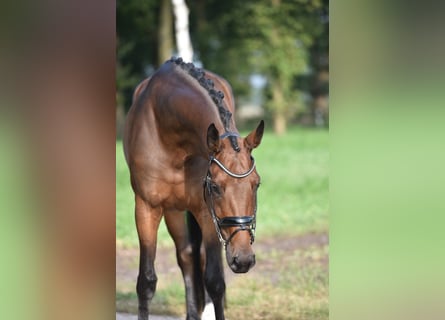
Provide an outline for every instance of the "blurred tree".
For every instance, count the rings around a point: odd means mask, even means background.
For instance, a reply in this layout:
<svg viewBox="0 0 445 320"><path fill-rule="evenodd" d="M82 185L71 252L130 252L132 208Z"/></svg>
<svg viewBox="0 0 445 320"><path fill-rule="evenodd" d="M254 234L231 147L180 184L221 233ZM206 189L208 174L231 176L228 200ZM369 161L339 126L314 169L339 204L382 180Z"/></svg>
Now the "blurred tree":
<svg viewBox="0 0 445 320"><path fill-rule="evenodd" d="M158 38L159 34L158 29L160 18L160 0L117 0L116 6L117 32L117 60L116 73L117 99L118 105L124 106L127 111L130 106L132 94L136 85L146 77L150 70L155 68L158 61Z"/></svg>
<svg viewBox="0 0 445 320"><path fill-rule="evenodd" d="M116 74L117 80L117 98L118 106L125 106L126 111L130 107L132 94L136 85L150 74L174 53L173 13L172 0L117 0L116 19L117 17L117 70Z"/></svg>
<svg viewBox="0 0 445 320"><path fill-rule="evenodd" d="M159 19L160 19L159 26L159 34L158 38L159 42L158 49L159 47L158 56L158 65L160 65L165 61L170 58L173 52L174 45L173 32L173 28L172 9L171 0L161 0L161 3Z"/></svg>
<svg viewBox="0 0 445 320"><path fill-rule="evenodd" d="M321 91L325 95L328 76L328 0L224 0L188 0L187 4L190 10L190 31L196 59L202 62L204 67L221 74L229 80L235 92L235 96L247 96L250 91L250 78L252 74L261 74L267 78L267 87L265 97L265 105L272 115L275 131L282 134L286 129L287 120L297 111L304 108L301 92L310 92L314 100L319 99ZM117 93L118 104L129 108L134 87L170 56L174 46L172 8L169 0L117 0L117 38L118 42L117 65ZM299 86L297 79L304 79L305 86Z"/></svg>
<svg viewBox="0 0 445 320"><path fill-rule="evenodd" d="M313 44L310 48L310 64L313 71L311 85L309 90L312 96L313 101L311 110L315 125L320 126L329 126L329 46L329 0L323 0L323 7L321 11L321 21L322 31L315 36Z"/></svg>
<svg viewBox="0 0 445 320"><path fill-rule="evenodd" d="M286 131L287 120L294 110L303 107L298 92L293 85L296 77L310 72L309 50L317 38L323 31L321 20L329 1L315 0L252 0L238 1L232 0L222 1L210 0L206 2L200 0L195 2L192 12L196 12L194 19L194 25L197 31L195 35L201 59L206 67L220 73L227 77L238 94L244 94L248 88L248 77L253 73L260 73L268 78L266 107L272 112L275 133L281 134Z"/></svg>
<svg viewBox="0 0 445 320"><path fill-rule="evenodd" d="M185 0L172 0L174 16L175 16L175 28L176 44L178 55L182 57L185 62L193 62L193 48L192 43L190 38L189 23L189 10Z"/></svg>

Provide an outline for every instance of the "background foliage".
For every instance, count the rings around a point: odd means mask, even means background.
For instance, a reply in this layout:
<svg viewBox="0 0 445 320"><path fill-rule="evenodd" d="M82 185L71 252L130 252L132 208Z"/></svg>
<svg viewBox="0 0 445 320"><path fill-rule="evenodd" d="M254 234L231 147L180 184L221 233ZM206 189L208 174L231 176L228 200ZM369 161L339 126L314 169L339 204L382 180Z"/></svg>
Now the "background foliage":
<svg viewBox="0 0 445 320"><path fill-rule="evenodd" d="M196 0L187 2L190 12L190 31L195 53L194 61L206 68L220 74L230 82L238 101L250 95L251 87L249 79L254 73L266 78L266 86L262 93L262 107L268 111L276 132L283 133L289 120L301 120L303 114L309 115L308 123L313 124L319 96L328 96L327 88L329 64L328 57L329 13L328 0L255 0L237 1ZM132 91L137 83L149 75L166 59L175 54L174 46L166 48L165 43L174 43L174 37L171 16L166 16L162 10L171 10L168 0L117 0L117 36L118 40L117 57L117 85L118 107L127 110L131 104ZM324 124L327 124L327 110L323 110Z"/></svg>

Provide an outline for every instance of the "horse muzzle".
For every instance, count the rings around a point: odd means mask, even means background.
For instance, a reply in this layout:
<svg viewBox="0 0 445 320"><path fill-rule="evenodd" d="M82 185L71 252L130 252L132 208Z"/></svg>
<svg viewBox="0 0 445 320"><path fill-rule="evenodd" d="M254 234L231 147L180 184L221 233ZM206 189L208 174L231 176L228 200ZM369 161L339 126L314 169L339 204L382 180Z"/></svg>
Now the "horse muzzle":
<svg viewBox="0 0 445 320"><path fill-rule="evenodd" d="M256 262L255 258L255 254L253 252L247 253L242 253L230 254L229 249L229 247L226 253L227 262L231 270L235 273L245 273L249 271L255 264Z"/></svg>

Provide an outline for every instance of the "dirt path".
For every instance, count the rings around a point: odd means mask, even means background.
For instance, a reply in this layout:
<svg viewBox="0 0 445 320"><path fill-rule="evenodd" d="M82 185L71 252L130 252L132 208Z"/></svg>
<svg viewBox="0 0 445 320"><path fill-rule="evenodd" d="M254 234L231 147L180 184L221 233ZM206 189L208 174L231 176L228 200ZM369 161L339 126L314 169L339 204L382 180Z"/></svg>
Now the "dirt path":
<svg viewBox="0 0 445 320"><path fill-rule="evenodd" d="M266 277L274 277L277 269L277 262L273 257L277 255L282 259L278 262L281 266L292 262L286 261L287 257L291 260L296 251L303 252L308 252L312 248L316 247L321 248L328 248L329 239L327 231L320 233L311 233L300 236L292 237L277 237L259 240L255 242L254 247L256 253L258 257L272 257L270 258L262 259L261 263L257 263L255 267L255 272ZM137 277L138 267L138 260L139 250L136 248L118 248L116 259L116 288L117 292L126 293L131 293L135 291L135 281ZM182 282L179 269L176 262L175 251L172 247L158 249L156 260L156 268L159 279L175 277ZM299 260L302 267L309 266L316 258L316 263L327 269L329 263L327 250L321 257L314 257L309 255ZM132 320L138 318L127 314L117 314L117 320ZM229 283L237 276L230 272L226 272L226 283ZM179 319L172 317L162 317L158 318L149 318L159 320L174 320Z"/></svg>
<svg viewBox="0 0 445 320"><path fill-rule="evenodd" d="M128 314L124 313L117 313L116 316L116 320L137 320L137 315ZM150 315L150 320L180 320L180 318L178 318L167 316L162 316Z"/></svg>

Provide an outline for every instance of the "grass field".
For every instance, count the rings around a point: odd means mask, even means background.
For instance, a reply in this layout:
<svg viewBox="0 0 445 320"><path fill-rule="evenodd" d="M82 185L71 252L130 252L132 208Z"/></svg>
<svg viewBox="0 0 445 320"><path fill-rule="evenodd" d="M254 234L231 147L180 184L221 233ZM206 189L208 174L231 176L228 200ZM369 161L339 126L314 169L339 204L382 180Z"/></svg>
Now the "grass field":
<svg viewBox="0 0 445 320"><path fill-rule="evenodd" d="M227 319L243 319L247 314L249 319L328 319L328 242L327 238L329 203L328 162L329 164L328 132L324 130L293 128L284 136L278 137L266 131L260 147L254 151L258 171L262 179L262 184L259 190L258 202L257 232L254 247L257 257L257 264L248 274L235 275L226 269L227 294L228 306L226 313ZM116 145L116 213L118 260L125 260L127 271L123 271L124 279L117 279L117 298L116 306L119 311L136 312L137 302L134 283L137 270L137 239L134 220L134 197L129 184L129 177L122 150L122 145L119 141ZM184 299L184 290L179 269L176 265L173 244L169 237L164 224L161 224L157 259L158 287L151 306L152 312L178 315L182 316L185 312ZM128 272L134 273L128 278Z"/></svg>

